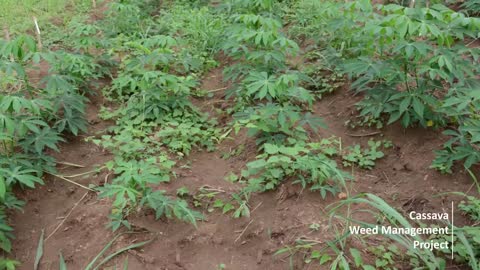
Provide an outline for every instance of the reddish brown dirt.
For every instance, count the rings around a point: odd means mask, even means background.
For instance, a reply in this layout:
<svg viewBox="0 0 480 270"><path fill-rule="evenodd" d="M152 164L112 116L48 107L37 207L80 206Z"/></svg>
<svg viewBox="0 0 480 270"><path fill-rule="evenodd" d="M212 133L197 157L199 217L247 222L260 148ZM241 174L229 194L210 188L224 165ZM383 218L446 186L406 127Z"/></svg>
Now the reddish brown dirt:
<svg viewBox="0 0 480 270"><path fill-rule="evenodd" d="M110 268L116 266L121 268L127 257L130 270L153 269L170 269L214 270L221 264L232 270L289 269L307 269L298 255L290 262L287 254L272 256L276 251L302 237L322 243L329 239L327 206L340 199L330 196L325 201L316 193L301 190L287 183L277 191L253 196L250 203L252 211L251 218L234 219L217 211L210 213L204 211L207 221L199 222L198 228L172 220L155 220L150 212L129 218L138 233L122 236L112 248L117 249L139 241L154 239L151 243L138 250L127 252L115 258L107 264ZM83 197L87 191L57 178L47 177L45 185L33 190L19 191L18 196L27 202L23 213L15 212L10 215L17 239L13 243L13 256L24 263L19 269L32 269L38 241L43 229L48 237L62 223L58 230L45 242L41 269L58 269L58 253L63 253L69 269L83 269L115 235L107 227L110 203L91 192ZM442 175L428 168L434 156L432 150L438 149L446 139L438 130L410 129L406 130L394 124L372 138L391 140L396 147L386 151L386 157L378 161L376 167L372 171L356 170L352 172L356 179L350 186L352 194L370 192L379 195L400 209L407 210L448 212L451 200L458 201L458 197L450 196L433 197L432 195L449 191L471 191L472 180L460 171L452 175ZM237 172L255 156L254 140L241 134L221 143L216 151L211 153L199 151L192 153L187 159L190 168L176 169L178 177L165 187L172 195L178 187L186 186L192 192L205 185L223 192L219 196L225 198L240 187L223 179L231 172ZM61 152L54 155L58 161L69 162L86 166L82 168L59 165L59 174L70 175L90 171L113 157L93 144L84 141L85 137L98 135L110 124L97 118L97 113L104 100L99 96L93 96L88 107L89 130L87 134L74 138L61 145ZM340 136L344 147L357 143L365 145L370 137L353 137L346 134L365 134L373 131L364 129L350 130L343 123L355 113L353 105L359 98L344 90L340 90L314 104L315 114L323 116L330 129L319 132L321 137ZM217 91L213 98L196 100L195 104L207 112L215 113L215 108L223 109L222 104L223 91ZM202 87L207 91L227 86L222 82L221 67L208 73ZM109 177L105 172L74 179L84 185L92 184L97 185ZM227 160L221 158L222 154L230 151L240 145L245 145L245 151ZM320 225L319 231L313 231L308 228L313 222ZM458 212L454 217L462 223L462 218ZM286 193L283 202L277 199Z"/></svg>

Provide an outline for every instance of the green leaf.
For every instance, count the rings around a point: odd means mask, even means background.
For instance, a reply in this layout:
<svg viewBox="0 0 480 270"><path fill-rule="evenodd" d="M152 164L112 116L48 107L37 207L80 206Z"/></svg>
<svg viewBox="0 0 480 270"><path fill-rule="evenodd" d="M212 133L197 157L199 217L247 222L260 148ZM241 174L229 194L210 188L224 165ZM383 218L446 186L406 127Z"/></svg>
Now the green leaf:
<svg viewBox="0 0 480 270"><path fill-rule="evenodd" d="M121 233L117 235L110 241L104 247L92 260L86 267L84 270L92 270L97 260L102 257L104 253L108 250L119 237L125 233Z"/></svg>
<svg viewBox="0 0 480 270"><path fill-rule="evenodd" d="M38 270L39 264L41 259L43 255L44 236L44 230L42 229L41 235L38 244L35 258L34 265L34 270Z"/></svg>
<svg viewBox="0 0 480 270"><path fill-rule="evenodd" d="M264 151L268 154L277 154L279 150L277 146L275 145L266 143L264 146Z"/></svg>
<svg viewBox="0 0 480 270"><path fill-rule="evenodd" d="M230 203L226 203L223 208L222 213L225 214L234 209L235 209L234 205L233 205Z"/></svg>
<svg viewBox="0 0 480 270"><path fill-rule="evenodd" d="M405 112L410 105L412 100L412 98L413 97L409 96L408 97L402 100L399 105L399 111L401 114Z"/></svg>
<svg viewBox="0 0 480 270"><path fill-rule="evenodd" d="M6 191L6 187L5 178L2 176L0 176L0 197L3 201L5 198Z"/></svg>
<svg viewBox="0 0 480 270"><path fill-rule="evenodd" d="M330 256L327 254L323 254L320 259L319 262L320 265L322 265L331 260L332 259L331 256Z"/></svg>
<svg viewBox="0 0 480 270"><path fill-rule="evenodd" d="M413 97L413 103L412 101L414 111L418 114L421 119L423 119L424 111L425 107L423 103L419 99L415 97L414 99Z"/></svg>
<svg viewBox="0 0 480 270"><path fill-rule="evenodd" d="M44 128L38 133L33 134L26 139L22 142L23 146L26 150L30 149L32 145L38 154L41 154L47 147L58 152L59 150L56 144L60 142L66 141L62 138L61 138L57 132L50 128Z"/></svg>
<svg viewBox="0 0 480 270"><path fill-rule="evenodd" d="M395 112L391 114L387 124L388 124L388 125L393 123L397 121L402 115L403 114L398 111Z"/></svg>
<svg viewBox="0 0 480 270"><path fill-rule="evenodd" d="M404 113L406 114L403 114L402 120L402 124L404 127L408 127L410 123L410 114L408 113Z"/></svg>
<svg viewBox="0 0 480 270"><path fill-rule="evenodd" d="M59 259L60 261L59 266L59 270L67 270L67 267L64 259L62 253L59 253Z"/></svg>
<svg viewBox="0 0 480 270"><path fill-rule="evenodd" d="M350 248L350 253L352 256L354 260L355 266L358 267L363 264L362 256L360 252L356 249L354 248Z"/></svg>
<svg viewBox="0 0 480 270"><path fill-rule="evenodd" d="M267 162L263 159L259 159L248 163L247 167L248 166L250 168L256 169L265 167L267 164Z"/></svg>
<svg viewBox="0 0 480 270"><path fill-rule="evenodd" d="M151 239L146 241L145 241L127 246L116 251L109 255L98 264L93 270L97 270L98 269L103 265L109 261L113 258L122 253L129 250L144 246L153 241L155 239Z"/></svg>

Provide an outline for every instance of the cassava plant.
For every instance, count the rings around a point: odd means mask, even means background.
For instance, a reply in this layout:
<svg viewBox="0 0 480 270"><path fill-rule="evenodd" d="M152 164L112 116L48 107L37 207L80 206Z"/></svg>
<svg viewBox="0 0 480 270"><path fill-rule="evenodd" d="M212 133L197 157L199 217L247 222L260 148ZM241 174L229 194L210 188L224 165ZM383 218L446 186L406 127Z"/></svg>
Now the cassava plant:
<svg viewBox="0 0 480 270"><path fill-rule="evenodd" d="M16 198L13 192L14 187L31 188L44 183L42 178L45 173L55 174L55 160L47 153L51 150L58 151L58 143L66 141L62 137L62 132L69 132L76 135L81 131L86 131L86 124L84 118L86 99L79 90L86 86L85 81L94 77L95 64L86 60L83 56L60 52L45 51L41 53L37 51L35 39L27 35L22 35L9 40L0 40L0 73L2 77L0 85L0 211L2 215L0 222L2 229L0 233L0 248L6 252L10 252L11 248L12 228L8 226L3 213L8 209L15 209L20 210L24 203ZM45 60L49 62L51 68L43 81L36 81L31 79L30 66ZM0 265L8 269L14 269L18 262L1 259Z"/></svg>
<svg viewBox="0 0 480 270"><path fill-rule="evenodd" d="M357 104L361 117L365 117L365 124L384 120L389 124L399 121L405 128L416 125L437 128L449 125L455 127L444 134L454 137L445 144L445 148L438 152L433 167L449 173L454 162L463 160L465 166L469 167L478 162L478 149L475 133L477 124L476 108L479 67L477 63L479 58L479 49L467 45L468 40L478 38L480 19L473 17L469 17L440 4L433 4L427 7L421 5L409 7L396 4L378 5L374 6L370 1L359 1L343 3L328 2L329 8L325 9L313 1L305 0L295 5L296 10L312 20L303 20L300 15L290 14L290 20L296 24L292 29L294 36L309 38L316 34L314 50L318 50L321 55L353 80L351 87L355 90L364 94L364 99Z"/></svg>

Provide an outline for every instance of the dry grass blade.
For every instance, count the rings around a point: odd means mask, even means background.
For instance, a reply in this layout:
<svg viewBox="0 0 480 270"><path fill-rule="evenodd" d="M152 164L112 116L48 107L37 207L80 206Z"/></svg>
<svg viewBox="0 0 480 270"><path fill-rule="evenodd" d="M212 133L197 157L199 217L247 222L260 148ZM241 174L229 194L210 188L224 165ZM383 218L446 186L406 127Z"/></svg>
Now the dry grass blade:
<svg viewBox="0 0 480 270"><path fill-rule="evenodd" d="M45 240L46 241L54 234L58 231L58 230L68 218L76 207L77 207L80 202L85 198L88 193L87 191L81 198L79 201L77 201L69 212L57 226L52 233L51 232Z"/></svg>
<svg viewBox="0 0 480 270"><path fill-rule="evenodd" d="M245 232L250 225L254 220L253 218L246 226L242 231L238 237L234 240L234 243L236 243L241 237Z"/></svg>
<svg viewBox="0 0 480 270"><path fill-rule="evenodd" d="M54 175L53 176L68 182L83 188L87 190L95 192L96 191L92 189L76 182L66 178L60 175L52 174L50 175Z"/></svg>
<svg viewBox="0 0 480 270"><path fill-rule="evenodd" d="M374 132L363 134L354 134L344 133L347 135L353 137L365 137L377 135L382 133L379 131L376 132Z"/></svg>
<svg viewBox="0 0 480 270"><path fill-rule="evenodd" d="M57 164L67 165L68 166L80 168L85 168L85 166L69 162L57 162Z"/></svg>

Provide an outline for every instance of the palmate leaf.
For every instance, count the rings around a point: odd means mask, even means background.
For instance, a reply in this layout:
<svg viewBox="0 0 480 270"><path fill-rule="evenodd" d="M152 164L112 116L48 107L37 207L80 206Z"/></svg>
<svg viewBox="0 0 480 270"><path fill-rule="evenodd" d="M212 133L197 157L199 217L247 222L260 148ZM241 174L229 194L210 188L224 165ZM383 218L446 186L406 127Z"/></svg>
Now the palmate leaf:
<svg viewBox="0 0 480 270"><path fill-rule="evenodd" d="M310 106L312 106L314 99L314 97L310 91L302 87L292 87L288 89L287 88L287 93L288 97L299 101L300 102L308 104Z"/></svg>
<svg viewBox="0 0 480 270"><path fill-rule="evenodd" d="M132 188L121 185L115 184L106 184L105 186L96 188L100 191L99 196L101 198L115 198L113 205L117 208L124 208L129 202L132 206L136 204L137 195L140 195L140 193Z"/></svg>
<svg viewBox="0 0 480 270"><path fill-rule="evenodd" d="M480 120L471 118L473 119L468 119L464 124L459 127L459 131L464 134L469 134L471 144L472 143L476 143L480 142Z"/></svg>
<svg viewBox="0 0 480 270"><path fill-rule="evenodd" d="M116 158L115 161L115 167L114 172L118 175L114 180L115 183L119 183L123 185L129 185L133 184L138 186L143 187L148 183L157 184L163 182L168 182L170 179L169 174L169 170L174 164L174 162L169 160L161 160L160 165L155 158L149 158L151 159L136 161L138 160L127 160Z"/></svg>
<svg viewBox="0 0 480 270"><path fill-rule="evenodd" d="M36 43L35 39L31 36L27 35L20 35L13 40L4 44L4 45L0 50L0 57L4 57L6 58L12 56L17 60L22 61L27 60L28 56L32 53L36 51Z"/></svg>
<svg viewBox="0 0 480 270"><path fill-rule="evenodd" d="M9 115L0 113L0 131L4 134L10 137L13 137L15 130L15 126L14 119Z"/></svg>
<svg viewBox="0 0 480 270"><path fill-rule="evenodd" d="M10 270L14 270L18 268L21 263L18 261L9 259L1 258L0 261L0 268L3 269Z"/></svg>
<svg viewBox="0 0 480 270"><path fill-rule="evenodd" d="M267 191L275 188L288 177L293 177L294 183L300 183L304 189L310 184L312 190L319 190L324 197L329 192L335 193L339 188L332 186L330 180L334 181L340 180L340 176L346 177L346 174L337 169L335 161L330 159L322 153L324 144L314 143L306 145L302 144L297 144L290 146L282 146L268 143L264 143L264 148L265 152L257 156L256 160L247 163L247 169L243 170L241 174L242 178L248 179L248 186L242 191L247 192Z"/></svg>
<svg viewBox="0 0 480 270"><path fill-rule="evenodd" d="M7 76L13 76L23 78L25 78L26 74L25 68L19 63L15 62L5 61L0 61L0 71L3 73Z"/></svg>
<svg viewBox="0 0 480 270"><path fill-rule="evenodd" d="M67 130L73 134L78 136L79 131L84 132L88 131L87 130L87 122L84 116L80 114L81 115L75 115L67 114L66 113L65 118L58 120L55 125L57 128L58 132L62 132L66 130Z"/></svg>
<svg viewBox="0 0 480 270"><path fill-rule="evenodd" d="M281 68L285 66L285 61L286 57L285 54L277 50L255 50L257 51L249 52L246 56L248 61L255 62L263 62L267 64L273 65L277 65L276 68Z"/></svg>
<svg viewBox="0 0 480 270"><path fill-rule="evenodd" d="M20 96L10 95L7 96L3 96L1 97L0 106L0 111L3 112L10 112L18 114L22 112L22 110L26 109L27 110L33 110L30 100Z"/></svg>
<svg viewBox="0 0 480 270"><path fill-rule="evenodd" d="M165 191L155 191L150 193L146 196L144 200L146 204L150 207L155 210L155 218L158 219L165 215L169 219L174 216L179 219L191 223L196 226L196 221L203 219L203 215L200 213L189 208L187 204L184 200L173 200L165 196Z"/></svg>
<svg viewBox="0 0 480 270"><path fill-rule="evenodd" d="M407 96L403 99L402 99L399 105L399 112L402 114L407 110L411 103L412 99L412 97L411 96Z"/></svg>
<svg viewBox="0 0 480 270"><path fill-rule="evenodd" d="M41 154L45 149L45 148L49 148L58 152L59 150L57 146L57 142L64 142L65 140L59 136L58 132L49 127L44 127L38 133L34 133L30 134L23 140L20 143L26 152L31 152L33 148L37 154Z"/></svg>
<svg viewBox="0 0 480 270"><path fill-rule="evenodd" d="M314 131L316 131L321 128L326 129L328 128L322 118L314 116L314 115L310 113L306 113L300 123L302 125L306 124L310 126Z"/></svg>
<svg viewBox="0 0 480 270"><path fill-rule="evenodd" d="M86 132L87 128L87 122L85 118L85 103L88 99L81 95L72 92L60 91L61 94L53 96L53 93L48 93L54 104L55 104L53 109L57 119L58 119L55 125L58 131L61 132L67 130L75 135L80 131Z"/></svg>
<svg viewBox="0 0 480 270"><path fill-rule="evenodd" d="M16 119L17 124L16 125L16 134L21 138L25 136L29 131L35 133L39 133L41 127L48 127L48 124L42 119L38 117L23 117L25 118L20 118Z"/></svg>
<svg viewBox="0 0 480 270"><path fill-rule="evenodd" d="M17 167L21 167L23 171L23 169L27 169L34 170L36 175L41 176L42 172L55 173L55 163L53 157L45 155L33 155L30 153L11 153L8 158L0 158L0 168L6 168L9 170L13 170Z"/></svg>
<svg viewBox="0 0 480 270"><path fill-rule="evenodd" d="M37 175L37 171L32 169L21 169L23 168L19 166L12 169L0 169L0 171L4 176L4 182L6 186L10 186L19 183L27 186L31 188L35 188L35 183L42 184L43 184L43 180L39 177Z"/></svg>
<svg viewBox="0 0 480 270"><path fill-rule="evenodd" d="M359 57L358 59L346 61L343 67L344 72L349 74L352 76L359 76L359 75L367 72L372 64L373 64L373 60L369 58L363 57Z"/></svg>
<svg viewBox="0 0 480 270"><path fill-rule="evenodd" d="M169 36L163 35L156 35L142 41L143 45L149 48L155 48L159 47L164 48L168 48L173 47L177 45L177 41L173 38Z"/></svg>
<svg viewBox="0 0 480 270"><path fill-rule="evenodd" d="M276 87L276 78L273 76L269 76L267 72L252 72L245 78L244 82L246 82L247 92L248 95L255 95L256 98L261 99L266 98L267 94L274 98L277 96Z"/></svg>
<svg viewBox="0 0 480 270"><path fill-rule="evenodd" d="M401 41L393 50L394 53L400 53L398 52L404 53L407 58L413 58L411 57L417 58L421 57L426 56L429 51L432 50L432 47L428 45L423 42L414 42L410 43L406 41Z"/></svg>
<svg viewBox="0 0 480 270"><path fill-rule="evenodd" d="M95 59L92 57L87 55L77 54L62 52L57 52L58 63L56 65L54 70L51 70L63 74L67 74L75 78L79 83L83 83L83 79L94 78L98 78L101 73L95 71L101 66L95 63Z"/></svg>
<svg viewBox="0 0 480 270"><path fill-rule="evenodd" d="M75 80L72 76L66 75L52 74L47 76L42 79L42 83L46 83L46 89L49 90L59 90L68 92L72 92L76 90L77 88L75 85Z"/></svg>

